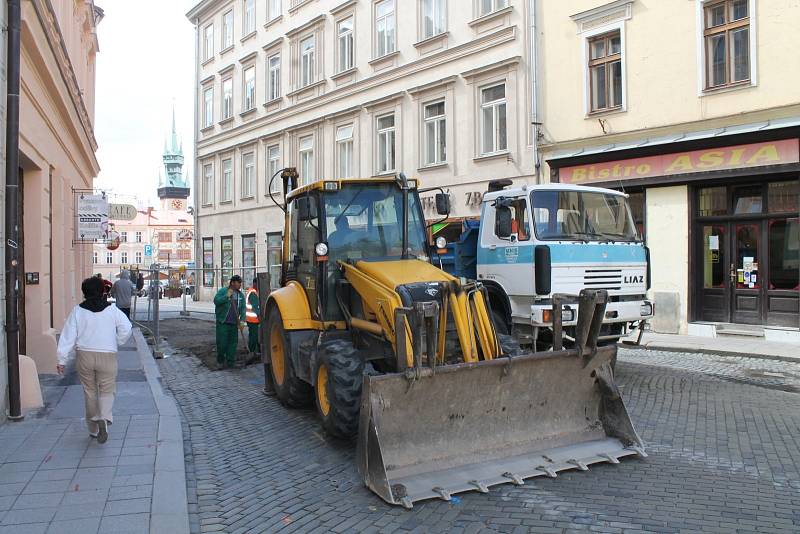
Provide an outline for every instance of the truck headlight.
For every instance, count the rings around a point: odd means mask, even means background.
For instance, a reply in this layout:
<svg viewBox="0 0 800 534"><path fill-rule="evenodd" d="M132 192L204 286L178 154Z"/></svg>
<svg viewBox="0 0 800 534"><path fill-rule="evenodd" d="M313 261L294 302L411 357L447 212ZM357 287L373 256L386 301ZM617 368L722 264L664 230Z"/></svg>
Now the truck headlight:
<svg viewBox="0 0 800 534"><path fill-rule="evenodd" d="M575 320L575 310L567 307L562 309L562 322L569 322ZM551 309L544 309L542 318L544 323L552 323L553 313Z"/></svg>
<svg viewBox="0 0 800 534"><path fill-rule="evenodd" d="M644 302L640 307L640 315L643 316L648 316L653 314L653 307L651 303L647 302Z"/></svg>
<svg viewBox="0 0 800 534"><path fill-rule="evenodd" d="M320 257L327 256L328 252L328 247L326 243L322 242L315 244L315 252L318 257Z"/></svg>
<svg viewBox="0 0 800 534"><path fill-rule="evenodd" d="M440 236L436 238L435 243L436 248L441 250L442 249L446 249L447 247L447 241L445 237L441 236Z"/></svg>

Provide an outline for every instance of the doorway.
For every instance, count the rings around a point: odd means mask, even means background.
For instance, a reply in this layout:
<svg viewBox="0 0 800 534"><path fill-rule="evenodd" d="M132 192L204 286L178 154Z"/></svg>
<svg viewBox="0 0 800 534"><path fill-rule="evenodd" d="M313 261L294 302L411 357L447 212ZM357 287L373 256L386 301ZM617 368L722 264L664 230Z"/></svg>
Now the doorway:
<svg viewBox="0 0 800 534"><path fill-rule="evenodd" d="M800 318L800 242L798 208L798 180L745 185L702 187L696 191L695 240L693 251L697 268L694 277L696 319L703 321L759 325L798 326Z"/></svg>

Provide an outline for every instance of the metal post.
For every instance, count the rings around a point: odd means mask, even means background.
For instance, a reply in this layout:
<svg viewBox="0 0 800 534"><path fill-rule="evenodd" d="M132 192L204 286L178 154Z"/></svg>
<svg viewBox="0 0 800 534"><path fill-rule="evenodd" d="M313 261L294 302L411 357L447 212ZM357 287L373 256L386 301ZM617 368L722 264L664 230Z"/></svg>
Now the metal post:
<svg viewBox="0 0 800 534"><path fill-rule="evenodd" d="M188 316L190 315L186 307L186 289L187 289L186 285L185 285L182 291L182 304L183 308L181 312L180 313L181 316Z"/></svg>
<svg viewBox="0 0 800 534"><path fill-rule="evenodd" d="M160 271L157 265L152 273L154 273L156 286L155 297L153 307L153 326L154 344L153 357L157 359L163 358L163 353L159 349L160 334L159 329L160 316L159 311L160 301L159 297L160 283ZM151 273L151 280L153 275Z"/></svg>
<svg viewBox="0 0 800 534"><path fill-rule="evenodd" d="M19 168L19 103L20 81L20 41L21 11L20 0L8 0L7 5L8 10L7 73L6 139L5 228L5 264L6 274L5 297L5 322L9 396L9 421L22 421L20 388L19 355L18 279L20 243Z"/></svg>

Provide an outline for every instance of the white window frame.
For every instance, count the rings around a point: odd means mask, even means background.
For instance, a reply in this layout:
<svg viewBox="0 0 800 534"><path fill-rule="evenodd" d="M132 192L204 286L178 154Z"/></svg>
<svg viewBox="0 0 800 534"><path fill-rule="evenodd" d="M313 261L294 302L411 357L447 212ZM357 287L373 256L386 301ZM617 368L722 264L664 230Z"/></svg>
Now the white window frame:
<svg viewBox="0 0 800 534"><path fill-rule="evenodd" d="M282 189L282 183L280 177L278 177L270 184L273 176L281 169L280 162L281 153L279 144L268 145L266 149L267 167L267 174L266 178L267 182L265 189L274 194L280 193Z"/></svg>
<svg viewBox="0 0 800 534"><path fill-rule="evenodd" d="M255 0L243 0L243 37L247 36L256 31L256 4Z"/></svg>
<svg viewBox="0 0 800 534"><path fill-rule="evenodd" d="M140 231L136 231L135 234L135 242L137 243L141 243L142 241L142 232Z"/></svg>
<svg viewBox="0 0 800 534"><path fill-rule="evenodd" d="M247 199L255 197L256 158L256 154L255 150L243 152L241 158L242 169L241 186L241 199ZM248 163L246 158L250 158Z"/></svg>
<svg viewBox="0 0 800 534"><path fill-rule="evenodd" d="M203 129L212 127L214 123L214 86L210 86L203 89Z"/></svg>
<svg viewBox="0 0 800 534"><path fill-rule="evenodd" d="M233 8L222 15L222 39L221 50L226 50L234 45L234 15Z"/></svg>
<svg viewBox="0 0 800 534"><path fill-rule="evenodd" d="M127 243L128 233L127 231L123 231L121 232L120 233L120 242L123 243Z"/></svg>
<svg viewBox="0 0 800 534"><path fill-rule="evenodd" d="M231 202L233 198L233 159L229 157L222 160L221 198L220 202Z"/></svg>
<svg viewBox="0 0 800 534"><path fill-rule="evenodd" d="M120 252L120 263L123 264L127 264L128 262L127 251L124 251L124 250Z"/></svg>
<svg viewBox="0 0 800 534"><path fill-rule="evenodd" d="M227 77L222 82L222 101L221 105L222 109L221 115L221 120L226 120L233 117L233 108L234 104L233 95L233 77ZM225 90L227 85L230 90Z"/></svg>
<svg viewBox="0 0 800 534"><path fill-rule="evenodd" d="M143 255L142 251L135 251L135 264L137 264L138 265L143 263Z"/></svg>
<svg viewBox="0 0 800 534"><path fill-rule="evenodd" d="M243 71L243 112L254 110L256 107L256 65L248 65ZM248 73L252 74L248 77Z"/></svg>
<svg viewBox="0 0 800 534"><path fill-rule="evenodd" d="M376 116L375 120L376 136L376 174L387 174L395 172L397 165L397 114L394 110L390 112L381 114ZM380 119L384 119L390 116L394 119L391 127L380 128ZM381 151L381 138L386 136L385 151ZM394 160L390 166L390 160L393 154ZM391 136L391 145L388 141Z"/></svg>
<svg viewBox="0 0 800 534"><path fill-rule="evenodd" d="M375 50L374 56L376 59L393 53L397 51L397 19L396 15L397 9L397 0L380 0L373 3L374 15L374 28ZM384 15L378 17L378 7L385 3L391 3L391 11ZM384 23L384 38L380 39L379 26ZM391 30L391 43L389 39L389 30Z"/></svg>
<svg viewBox="0 0 800 534"><path fill-rule="evenodd" d="M106 254L106 264L112 264L114 263L113 258L113 252L109 251Z"/></svg>
<svg viewBox="0 0 800 534"><path fill-rule="evenodd" d="M281 57L280 52L277 53L272 55L267 58L267 85L268 89L267 98L268 103L281 97ZM275 64L273 64L273 60L275 60Z"/></svg>
<svg viewBox="0 0 800 534"><path fill-rule="evenodd" d="M353 14L336 21L337 39L337 46L336 50L337 62L337 72L343 72L352 69L355 65L355 18ZM350 22L350 29L342 32L341 25L346 22ZM343 46L346 51L343 58L342 52Z"/></svg>
<svg viewBox="0 0 800 534"><path fill-rule="evenodd" d="M492 82L480 87L478 91L479 115L479 152L480 156L489 156L508 152L509 132L508 85L507 79L502 81ZM493 107L492 120L492 125L493 137L492 150L486 151L483 143L485 130L487 126L484 119L484 109ZM499 148L499 144L500 136L498 135L499 127L499 110L500 106L505 106L506 128L506 146L503 148ZM504 85L504 97L487 103L483 103L483 92L499 86Z"/></svg>
<svg viewBox="0 0 800 534"><path fill-rule="evenodd" d="M97 251L93 251L93 264L98 264L99 262L99 255Z"/></svg>
<svg viewBox="0 0 800 534"><path fill-rule="evenodd" d="M498 11L507 7L509 4L508 0L476 0L477 4L477 12L479 17L485 16ZM488 10L484 10L484 6L487 2L490 6Z"/></svg>
<svg viewBox="0 0 800 534"><path fill-rule="evenodd" d="M583 88L584 116L588 118L600 114L610 114L619 113L627 111L627 89L626 46L625 24L623 19L620 21L590 30L580 34L583 39L583 50L582 54L583 70ZM622 107L607 111L592 112L591 104L589 58L590 57L589 42L592 38L606 33L610 33L618 30L620 36L622 80Z"/></svg>
<svg viewBox="0 0 800 534"><path fill-rule="evenodd" d="M354 122L337 126L335 134L336 150L336 158L337 178L341 179L354 177L354 137L355 129Z"/></svg>
<svg viewBox="0 0 800 534"><path fill-rule="evenodd" d="M208 61L213 58L215 54L214 45L214 26L213 22L204 27L203 33L204 37L204 48L203 62Z"/></svg>
<svg viewBox="0 0 800 534"><path fill-rule="evenodd" d="M697 96L703 97L724 92L733 91L758 85L758 64L757 15L756 0L749 0L748 6L750 22L749 26L750 66L750 84L745 83L728 87L706 89L707 71L706 65L705 38L704 34L705 26L704 12L705 4L715 0L696 0L696 31L697 39L696 43L697 65Z"/></svg>
<svg viewBox="0 0 800 534"><path fill-rule="evenodd" d="M420 12L421 16L420 25L421 23L420 33L422 40L428 39L442 34L447 32L447 0L421 0ZM426 16L429 9L432 11L431 18L433 24L432 33L427 33ZM437 28L437 23L442 26Z"/></svg>
<svg viewBox="0 0 800 534"><path fill-rule="evenodd" d="M267 22L272 21L280 17L282 12L281 0L267 0Z"/></svg>
<svg viewBox="0 0 800 534"><path fill-rule="evenodd" d="M316 34L312 34L299 41L299 64L300 68L299 77L299 87L305 87L312 84L316 81ZM304 51L304 43L311 41L311 47Z"/></svg>
<svg viewBox="0 0 800 534"><path fill-rule="evenodd" d="M447 105L445 97L433 100L422 103L422 124L423 130L422 134L423 144L422 156L423 160L423 166L436 166L447 162ZM435 154L433 160L429 160L428 147L428 124L434 124L434 147ZM426 108L440 104L445 105L443 114L434 116L430 118L426 117ZM441 140L444 148L444 154L441 158L437 151ZM440 123L444 123L444 132L441 131ZM444 138L440 138L443 134Z"/></svg>
<svg viewBox="0 0 800 534"><path fill-rule="evenodd" d="M214 167L213 163L205 163L202 170L203 174L203 205L212 205L214 201Z"/></svg>
<svg viewBox="0 0 800 534"><path fill-rule="evenodd" d="M301 184L306 185L315 181L314 164L314 135L308 135L298 138L298 158Z"/></svg>

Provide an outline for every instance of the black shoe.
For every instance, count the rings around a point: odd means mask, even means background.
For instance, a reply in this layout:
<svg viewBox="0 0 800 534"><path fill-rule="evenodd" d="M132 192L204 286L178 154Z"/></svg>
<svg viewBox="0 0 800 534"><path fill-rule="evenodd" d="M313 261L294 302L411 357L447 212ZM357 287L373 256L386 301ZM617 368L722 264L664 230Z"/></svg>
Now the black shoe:
<svg viewBox="0 0 800 534"><path fill-rule="evenodd" d="M107 422L106 420L102 420L98 422L99 430L97 437L98 444L103 444L107 442L108 439Z"/></svg>

